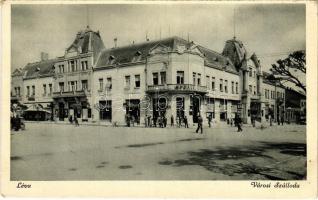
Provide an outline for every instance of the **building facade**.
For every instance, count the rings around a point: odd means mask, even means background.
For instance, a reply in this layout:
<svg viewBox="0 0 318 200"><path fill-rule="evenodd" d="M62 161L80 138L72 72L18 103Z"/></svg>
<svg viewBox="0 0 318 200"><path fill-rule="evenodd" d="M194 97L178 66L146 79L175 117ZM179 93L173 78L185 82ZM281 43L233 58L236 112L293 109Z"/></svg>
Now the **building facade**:
<svg viewBox="0 0 318 200"><path fill-rule="evenodd" d="M83 121L99 122L111 124L125 125L127 116L131 117L139 124L144 124L149 115L153 120L163 115L169 120L172 115L175 121L187 117L189 124L197 124L198 116L202 116L205 123L210 115L215 122L227 121L239 114L245 123L251 123L252 118L264 123L270 117L275 120L280 116L284 116L284 88L267 80L266 75L262 70L260 62L255 54L248 55L242 42L234 38L226 42L221 54L193 42L177 37L173 37L113 48L105 48L99 33L88 29L78 32L74 41L66 50L64 56L27 65L24 69L16 71L12 74L12 80L22 78L22 83L17 81L12 84L12 100L20 99L23 104L51 104L41 106L51 109L53 119L63 121L71 117L76 117Z"/></svg>

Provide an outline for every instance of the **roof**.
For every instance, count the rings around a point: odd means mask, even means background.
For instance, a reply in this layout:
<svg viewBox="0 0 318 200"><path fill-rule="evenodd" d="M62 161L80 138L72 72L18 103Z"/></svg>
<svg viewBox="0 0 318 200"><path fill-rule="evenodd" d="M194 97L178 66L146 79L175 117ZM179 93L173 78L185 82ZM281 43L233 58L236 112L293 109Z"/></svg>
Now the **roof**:
<svg viewBox="0 0 318 200"><path fill-rule="evenodd" d="M24 78L26 79L37 78L35 77L46 76L53 76L54 72L54 65L57 60L58 59L49 59L51 60L47 60L33 63L29 63L24 67L25 74Z"/></svg>
<svg viewBox="0 0 318 200"><path fill-rule="evenodd" d="M104 44L99 33L99 31L96 32L92 31L88 26L85 30L81 31L78 32L75 39L71 45L67 48L67 52L68 51L73 48L74 48L81 53L87 53L90 51L94 52L93 53L94 60L100 52L101 50L105 48Z"/></svg>
<svg viewBox="0 0 318 200"><path fill-rule="evenodd" d="M211 67L221 69L228 71L237 73L236 69L228 58L216 52L204 47L176 36L172 37L166 38L160 40L144 42L116 48L106 49L102 51L98 60L97 60L95 68L99 68L104 67L111 66L115 63L122 64L133 64L136 60L136 55L140 54L140 58L137 61L139 62L145 62L146 58L151 50L156 47L160 45L160 46L168 48L168 51L178 51L178 47L182 45L188 48L193 46L197 46L199 50L205 57L205 64Z"/></svg>

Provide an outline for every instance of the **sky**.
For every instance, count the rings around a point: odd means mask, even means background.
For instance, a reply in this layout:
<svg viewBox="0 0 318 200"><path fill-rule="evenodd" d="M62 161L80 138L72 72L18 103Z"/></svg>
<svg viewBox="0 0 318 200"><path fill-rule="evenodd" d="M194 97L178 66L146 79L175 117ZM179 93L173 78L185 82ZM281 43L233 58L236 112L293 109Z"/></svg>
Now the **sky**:
<svg viewBox="0 0 318 200"><path fill-rule="evenodd" d="M77 32L86 28L87 23L93 31L99 30L106 47L110 48L114 46L113 38L118 38L117 46L122 46L133 43L144 42L147 34L150 40L158 39L176 35L192 41L213 50L221 53L227 39L233 39L234 33L237 39L242 41L250 55L255 52L258 56L266 72L277 59L287 57L288 53L297 50L303 50L306 46L306 12L304 4L256 4L252 5L242 4L238 5L228 4L181 4L149 5L141 4L136 5L128 4L78 5L67 5L13 5L11 15L11 69L22 68L28 63L39 61L41 52L47 52L51 58L64 55L65 50L74 40Z"/></svg>

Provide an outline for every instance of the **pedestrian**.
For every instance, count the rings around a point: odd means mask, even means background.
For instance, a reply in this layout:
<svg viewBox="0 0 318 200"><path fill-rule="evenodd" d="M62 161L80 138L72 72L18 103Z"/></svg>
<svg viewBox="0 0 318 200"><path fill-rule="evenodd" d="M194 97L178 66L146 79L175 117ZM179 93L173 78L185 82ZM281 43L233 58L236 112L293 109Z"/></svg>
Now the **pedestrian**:
<svg viewBox="0 0 318 200"><path fill-rule="evenodd" d="M208 121L209 129L211 126L212 117L210 113L208 116Z"/></svg>
<svg viewBox="0 0 318 200"><path fill-rule="evenodd" d="M270 126L272 126L272 117L273 116L269 115Z"/></svg>
<svg viewBox="0 0 318 200"><path fill-rule="evenodd" d="M202 135L203 132L203 128L202 127L203 123L202 125L203 121L203 120L200 114L198 112L198 126L196 130L196 132L197 134L200 128L201 132Z"/></svg>
<svg viewBox="0 0 318 200"><path fill-rule="evenodd" d="M253 115L251 119L252 125L254 128L255 126L255 117Z"/></svg>
<svg viewBox="0 0 318 200"><path fill-rule="evenodd" d="M150 114L147 118L148 124L147 122L148 127L151 127L151 117Z"/></svg>
<svg viewBox="0 0 318 200"><path fill-rule="evenodd" d="M131 115L131 122L133 127L134 127L135 119L134 115Z"/></svg>
<svg viewBox="0 0 318 200"><path fill-rule="evenodd" d="M179 129L182 125L182 119L180 115L179 117L178 120L179 118L178 124Z"/></svg>
<svg viewBox="0 0 318 200"><path fill-rule="evenodd" d="M148 115L146 115L144 119L145 127L148 127L147 121L148 117Z"/></svg>
<svg viewBox="0 0 318 200"><path fill-rule="evenodd" d="M153 123L154 127L156 127L157 121L157 119L154 115L153 119Z"/></svg>
<svg viewBox="0 0 318 200"><path fill-rule="evenodd" d="M127 127L130 127L130 117L128 113L125 115L125 119Z"/></svg>
<svg viewBox="0 0 318 200"><path fill-rule="evenodd" d="M170 119L171 125L172 128L174 125L174 116L172 114Z"/></svg>
<svg viewBox="0 0 318 200"><path fill-rule="evenodd" d="M167 125L167 119L164 115L163 118L163 122L165 129Z"/></svg>
<svg viewBox="0 0 318 200"><path fill-rule="evenodd" d="M285 124L284 123L284 117L282 115L281 120L281 125Z"/></svg>
<svg viewBox="0 0 318 200"><path fill-rule="evenodd" d="M184 120L185 128L189 128L188 125L188 121L187 116L184 116Z"/></svg>
<svg viewBox="0 0 318 200"><path fill-rule="evenodd" d="M69 117L69 121L72 125L73 123L73 118L71 114Z"/></svg>
<svg viewBox="0 0 318 200"><path fill-rule="evenodd" d="M163 127L162 117L160 115L158 118L158 124L160 128L164 128Z"/></svg>
<svg viewBox="0 0 318 200"><path fill-rule="evenodd" d="M79 123L77 117L75 115L74 120L75 126L79 126Z"/></svg>
<svg viewBox="0 0 318 200"><path fill-rule="evenodd" d="M236 131L241 132L242 131L242 127L240 126L242 126L242 122L241 118L237 115L236 114L235 121L235 125L237 126L238 130Z"/></svg>
<svg viewBox="0 0 318 200"><path fill-rule="evenodd" d="M233 118L231 118L231 128L233 125Z"/></svg>

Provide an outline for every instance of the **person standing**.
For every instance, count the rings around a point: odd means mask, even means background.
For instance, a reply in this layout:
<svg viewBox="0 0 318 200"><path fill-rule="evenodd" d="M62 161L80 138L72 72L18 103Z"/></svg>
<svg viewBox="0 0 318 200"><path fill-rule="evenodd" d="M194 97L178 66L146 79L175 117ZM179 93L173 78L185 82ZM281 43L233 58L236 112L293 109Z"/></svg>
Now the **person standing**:
<svg viewBox="0 0 318 200"><path fill-rule="evenodd" d="M237 132L241 132L242 130L242 126L241 128L242 122L241 118L237 115L236 114L235 121L235 125L236 125L238 129Z"/></svg>
<svg viewBox="0 0 318 200"><path fill-rule="evenodd" d="M178 123L178 124L179 129L182 125L182 119L180 115L179 117L178 120L179 118Z"/></svg>
<svg viewBox="0 0 318 200"><path fill-rule="evenodd" d="M74 120L75 126L79 126L78 118L75 116L74 115Z"/></svg>
<svg viewBox="0 0 318 200"><path fill-rule="evenodd" d="M184 116L184 120L185 128L189 128L188 125L188 121L187 116Z"/></svg>
<svg viewBox="0 0 318 200"><path fill-rule="evenodd" d="M131 115L131 122L133 127L134 127L135 119L134 115Z"/></svg>
<svg viewBox="0 0 318 200"><path fill-rule="evenodd" d="M148 127L147 121L148 119L148 115L146 115L144 119L145 127Z"/></svg>
<svg viewBox="0 0 318 200"><path fill-rule="evenodd" d="M151 115L147 116L147 118L148 124L147 122L148 127L151 127L151 116L149 116Z"/></svg>
<svg viewBox="0 0 318 200"><path fill-rule="evenodd" d="M208 116L208 121L209 129L211 126L212 117L210 113Z"/></svg>
<svg viewBox="0 0 318 200"><path fill-rule="evenodd" d="M284 121L284 116L282 114L281 120L281 124L283 127Z"/></svg>
<svg viewBox="0 0 318 200"><path fill-rule="evenodd" d="M170 119L171 125L172 128L174 125L174 116L172 114Z"/></svg>
<svg viewBox="0 0 318 200"><path fill-rule="evenodd" d="M202 127L203 123L202 125L203 121L203 120L200 114L198 114L198 126L196 130L196 132L197 134L200 129L201 131L201 135L203 132L203 128Z"/></svg>
<svg viewBox="0 0 318 200"><path fill-rule="evenodd" d="M163 118L163 122L165 129L167 125L167 119L164 115Z"/></svg>

